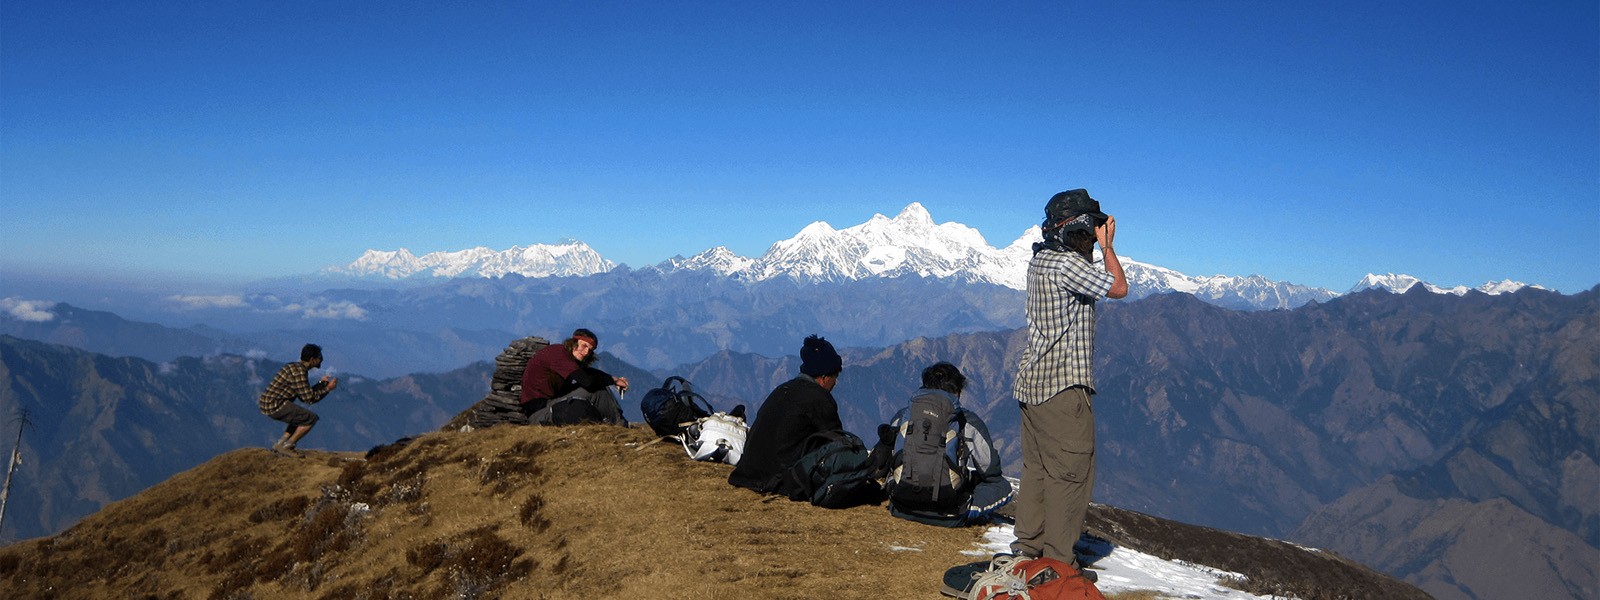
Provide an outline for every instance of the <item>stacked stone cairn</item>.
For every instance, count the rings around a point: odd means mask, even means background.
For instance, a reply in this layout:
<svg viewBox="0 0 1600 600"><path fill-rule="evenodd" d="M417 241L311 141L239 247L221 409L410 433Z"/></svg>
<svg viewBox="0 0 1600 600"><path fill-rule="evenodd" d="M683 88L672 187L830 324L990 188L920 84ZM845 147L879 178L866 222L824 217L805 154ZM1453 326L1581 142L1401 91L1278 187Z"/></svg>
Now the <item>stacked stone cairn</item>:
<svg viewBox="0 0 1600 600"><path fill-rule="evenodd" d="M519 403L523 373L530 358L537 352L551 343L541 337L533 336L513 341L495 360L495 369L491 379L489 394L475 405L469 424L475 428L484 428L503 423L528 424L528 416L522 412Z"/></svg>

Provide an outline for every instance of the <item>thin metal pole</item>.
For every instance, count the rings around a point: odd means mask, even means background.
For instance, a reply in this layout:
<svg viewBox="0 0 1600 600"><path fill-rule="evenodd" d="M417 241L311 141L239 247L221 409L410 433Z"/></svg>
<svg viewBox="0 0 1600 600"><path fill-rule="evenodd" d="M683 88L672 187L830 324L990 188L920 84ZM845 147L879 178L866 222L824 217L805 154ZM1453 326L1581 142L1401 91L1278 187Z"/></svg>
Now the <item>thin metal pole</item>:
<svg viewBox="0 0 1600 600"><path fill-rule="evenodd" d="M0 533L3 533L3 522L15 468L20 461L20 444L24 429L30 425L28 410L24 407L18 420L18 432L12 453L6 457L7 463L7 471L3 489L0 489Z"/></svg>

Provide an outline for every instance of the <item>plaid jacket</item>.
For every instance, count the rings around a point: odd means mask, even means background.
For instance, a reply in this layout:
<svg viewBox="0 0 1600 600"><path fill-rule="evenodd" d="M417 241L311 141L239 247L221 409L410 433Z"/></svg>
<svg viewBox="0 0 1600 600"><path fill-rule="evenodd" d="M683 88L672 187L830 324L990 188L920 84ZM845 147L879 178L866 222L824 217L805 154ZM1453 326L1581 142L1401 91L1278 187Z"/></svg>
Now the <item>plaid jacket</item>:
<svg viewBox="0 0 1600 600"><path fill-rule="evenodd" d="M316 403L325 397L330 391L326 385L320 382L313 386L308 383L308 368L300 362L291 362L284 365L258 399L258 407L263 414L270 415L286 404L297 398L308 404Z"/></svg>
<svg viewBox="0 0 1600 600"><path fill-rule="evenodd" d="M1076 253L1056 251L1046 248L1035 253L1028 266L1026 312L1028 327L1028 342L1020 362L1013 392L1019 402L1037 405L1071 386L1083 386L1094 394L1093 357L1097 300L1105 298L1115 280L1102 266L1091 263Z"/></svg>

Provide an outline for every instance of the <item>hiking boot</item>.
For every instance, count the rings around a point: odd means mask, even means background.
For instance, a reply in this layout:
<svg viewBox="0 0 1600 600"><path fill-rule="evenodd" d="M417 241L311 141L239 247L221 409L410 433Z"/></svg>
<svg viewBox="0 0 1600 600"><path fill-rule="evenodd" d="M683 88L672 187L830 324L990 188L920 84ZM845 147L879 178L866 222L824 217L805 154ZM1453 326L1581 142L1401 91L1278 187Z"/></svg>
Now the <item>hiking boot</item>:
<svg viewBox="0 0 1600 600"><path fill-rule="evenodd" d="M987 572L991 570L995 561L1003 559L1012 559L1013 555L1006 553L995 554L992 560L978 561L954 567L947 570L944 575L940 592L944 595L957 598L968 598L976 585L977 580Z"/></svg>
<svg viewBox="0 0 1600 600"><path fill-rule="evenodd" d="M1092 570L1087 566L1081 563L1075 561L1074 566L1084 578L1088 580L1091 583L1098 583L1098 576L1096 572Z"/></svg>
<svg viewBox="0 0 1600 600"><path fill-rule="evenodd" d="M295 445L291 444L285 444L280 446L275 446L275 451L284 456L296 458L302 458L305 456L303 452L299 451Z"/></svg>
<svg viewBox="0 0 1600 600"><path fill-rule="evenodd" d="M1000 594L1008 594L1012 597L1027 598L1028 582L1013 570L1020 564L1033 559L1025 556L997 555L991 562L989 570L978 574L962 598L992 598Z"/></svg>

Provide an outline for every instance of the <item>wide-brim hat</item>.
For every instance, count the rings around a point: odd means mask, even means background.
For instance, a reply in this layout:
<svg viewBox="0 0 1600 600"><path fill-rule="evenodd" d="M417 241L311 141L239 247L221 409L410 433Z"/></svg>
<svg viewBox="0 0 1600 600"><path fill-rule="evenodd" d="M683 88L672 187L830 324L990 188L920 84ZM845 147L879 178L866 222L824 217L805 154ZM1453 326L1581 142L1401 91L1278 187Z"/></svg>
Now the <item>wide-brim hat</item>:
<svg viewBox="0 0 1600 600"><path fill-rule="evenodd" d="M1108 217L1101 209L1099 202L1091 197L1085 189L1075 189L1061 192L1051 197L1046 206L1046 216L1067 219L1083 214L1087 214L1101 221L1105 221Z"/></svg>
<svg viewBox="0 0 1600 600"><path fill-rule="evenodd" d="M1108 217L1101 209L1099 202L1092 198L1085 189L1074 189L1057 193L1047 202L1043 227L1046 231L1054 229L1072 230L1077 229L1092 230L1107 221Z"/></svg>

